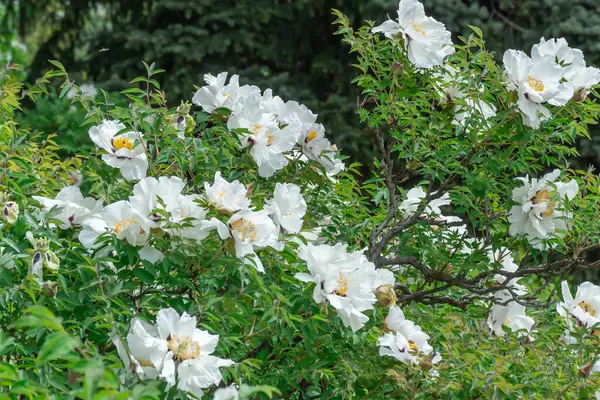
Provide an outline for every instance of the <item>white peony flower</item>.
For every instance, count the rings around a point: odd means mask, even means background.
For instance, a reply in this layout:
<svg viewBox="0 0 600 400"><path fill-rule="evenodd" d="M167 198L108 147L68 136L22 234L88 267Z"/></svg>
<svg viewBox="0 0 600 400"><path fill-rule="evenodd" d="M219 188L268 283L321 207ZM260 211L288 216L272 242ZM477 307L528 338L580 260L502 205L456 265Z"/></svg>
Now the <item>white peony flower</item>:
<svg viewBox="0 0 600 400"><path fill-rule="evenodd" d="M508 50L504 53L503 60L506 72L508 89L517 91L519 96L518 105L523 115L524 124L535 129L539 128L541 122L550 118L550 111L541 104L548 102L556 106L563 106L573 97L574 87L569 78L578 70L582 68L583 56L580 51L568 48L565 41L546 41L542 38L540 43L533 46L530 59L524 52L515 50ZM572 62L571 66L564 67L562 62Z"/></svg>
<svg viewBox="0 0 600 400"><path fill-rule="evenodd" d="M97 95L98 91L93 83L85 83L78 87L79 88L81 92L81 96L84 97L88 97L95 98ZM67 92L67 93L65 97L70 100L74 99L77 95L76 91L72 88Z"/></svg>
<svg viewBox="0 0 600 400"><path fill-rule="evenodd" d="M360 252L348 253L343 245L337 243L335 246L323 245L316 246L310 243L299 252L299 257L306 261L310 274L302 273L295 274L296 278L304 282L312 282L316 284L313 294L313 299L318 303L328 301L337 311L345 326L350 326L352 330L356 331L364 326L368 319L362 312L373 308L376 298L373 291L373 287L377 274L374 265Z"/></svg>
<svg viewBox="0 0 600 400"><path fill-rule="evenodd" d="M275 114L280 124L285 125L294 124L311 124L316 122L317 116L309 109L306 106L295 101L289 101L285 102L278 96L272 96L272 89L265 90L261 99L261 104L267 112Z"/></svg>
<svg viewBox="0 0 600 400"><path fill-rule="evenodd" d="M562 68L563 78L568 89L562 92L561 91L559 103L565 103L570 100L576 91L586 91L592 86L600 82L600 69L592 67L586 67L583 52L578 49L569 48L567 41L563 38L546 41L543 37L537 47L537 52L543 57L548 57L554 60L556 64Z"/></svg>
<svg viewBox="0 0 600 400"><path fill-rule="evenodd" d="M328 175L333 176L345 168L344 164L340 159L336 158L336 149L325 136L325 129L322 124L312 123L304 124L301 130L301 136L299 137L304 155L309 159L319 161L325 168Z"/></svg>
<svg viewBox="0 0 600 400"><path fill-rule="evenodd" d="M505 333L502 327L504 325L510 328L512 332L517 332L519 337L528 336L532 333L535 322L532 318L528 317L525 313L525 307L515 301L509 301L506 305L498 304L494 304L488 316L487 323L490 329L498 336L502 337ZM496 293L495 296L500 302L506 302L514 296L506 289Z"/></svg>
<svg viewBox="0 0 600 400"><path fill-rule="evenodd" d="M143 178L133 186L133 196L129 196L129 201L136 211L146 218L152 221L152 226L157 228L160 224L159 221L164 218L160 213L156 213L155 210L160 209L167 211L177 208L185 184L179 177L168 177L162 176L158 178L150 177ZM159 202L159 198L163 205Z"/></svg>
<svg viewBox="0 0 600 400"><path fill-rule="evenodd" d="M51 199L39 196L31 196L36 200L42 204L45 211L49 211L54 208L60 212L52 217L62 223L58 226L62 229L68 229L74 226L78 226L89 217L97 213L102 209L103 201L95 199L91 197L84 198L78 186L66 186L57 195L55 199Z"/></svg>
<svg viewBox="0 0 600 400"><path fill-rule="evenodd" d="M251 146L250 154L258 166L258 172L261 177L269 178L277 171L287 166L288 160L284 153L290 152L297 143L300 132L298 125L292 124L282 129L278 129L270 130L266 127L261 127L253 134L241 140Z"/></svg>
<svg viewBox="0 0 600 400"><path fill-rule="evenodd" d="M227 76L227 72L223 72L215 76L208 74L204 75L204 79L207 85L199 89L193 96L192 101L195 105L201 106L205 112L212 113L218 108L224 107L233 110L240 98L248 96L260 95L260 90L257 86L239 85L239 75L232 75L228 84L226 84Z"/></svg>
<svg viewBox="0 0 600 400"><path fill-rule="evenodd" d="M301 231L303 223L303 218L306 212L307 208L306 202L302 196L300 188L296 185L292 184L284 184L276 183L273 199L267 200L264 209L268 211L269 215L273 220L284 232L288 233L297 234Z"/></svg>
<svg viewBox="0 0 600 400"><path fill-rule="evenodd" d="M148 161L145 152L144 145L140 143L134 146L136 140L142 140L142 134L138 132L128 132L116 135L118 132L125 129L125 125L117 121L104 120L101 124L93 127L88 132L90 137L99 148L104 149L107 153L102 155L102 160L112 167L118 168L123 176L127 180L137 180L145 177L148 169Z"/></svg>
<svg viewBox="0 0 600 400"><path fill-rule="evenodd" d="M215 174L215 178L213 184L204 183L204 188L206 199L211 206L222 212L231 213L250 207L250 200L245 196L248 192L245 186L236 180L230 183L221 177L221 171L217 171Z"/></svg>
<svg viewBox="0 0 600 400"><path fill-rule="evenodd" d="M433 349L428 342L430 337L411 321L406 319L401 309L396 306L392 306L385 321L385 325L388 330L393 331L379 338L379 352L380 356L391 356L404 363L416 365L425 357L432 355ZM441 358L439 355L434 355L433 363L439 362Z"/></svg>
<svg viewBox="0 0 600 400"><path fill-rule="evenodd" d="M468 132L474 127L481 126L481 129L489 128L490 124L485 122L496 115L496 107L483 101L479 100L465 99L463 104L457 104L454 109L455 115L453 122L453 124L466 128Z"/></svg>
<svg viewBox="0 0 600 400"><path fill-rule="evenodd" d="M558 303L556 308L559 315L565 319L567 324L567 333L574 328L574 323L578 326L582 325L591 330L591 334L600 334L600 300L600 286L592 284L591 282L584 282L578 286L574 299L566 281L562 281L562 286L563 302Z"/></svg>
<svg viewBox="0 0 600 400"><path fill-rule="evenodd" d="M143 246L146 242L150 228L150 221L133 208L129 202L125 201L119 201L106 206L101 212L89 218L82 223L82 230L79 234L79 239L82 244L89 249L94 248L97 238L102 234L107 232L115 235L119 240L126 240L131 246Z"/></svg>
<svg viewBox="0 0 600 400"><path fill-rule="evenodd" d="M229 387L217 389L214 394L213 400L239 400L239 395L238 390L237 388L233 386L229 386Z"/></svg>
<svg viewBox="0 0 600 400"><path fill-rule="evenodd" d="M544 249L543 240L547 239L554 235L562 235L558 231L567 231L569 227L567 219L571 218L571 214L563 208L563 204L566 199L571 200L578 194L578 184L574 179L567 183L555 182L561 172L558 168L551 173L544 175L541 179L517 178L523 182L523 186L513 190L512 199L517 204L511 208L508 219L510 223L509 233L513 236L526 235L531 244L536 248Z"/></svg>
<svg viewBox="0 0 600 400"><path fill-rule="evenodd" d="M196 318L184 313L180 316L174 309L170 308L158 311L156 326L143 323L139 320L133 320L131 331L127 338L131 354L131 360L136 367L136 371L143 377L155 378L159 376L167 381L169 387L177 385L178 389L188 392L200 398L203 390L213 385L217 385L223 380L219 368L234 365L233 361L212 356L218 342L218 335L212 335L207 332L196 328Z"/></svg>
<svg viewBox="0 0 600 400"><path fill-rule="evenodd" d="M411 189L406 193L406 199L398 206L407 218L415 214L421 202L426 196L426 192L419 186ZM439 219L446 219L443 215L440 207L452 204L451 203L449 192L444 194L444 195L429 202L429 203L424 210L425 215L430 214Z"/></svg>
<svg viewBox="0 0 600 400"><path fill-rule="evenodd" d="M245 263L254 267L260 272L264 272L264 268L261 261L254 251L267 247L271 247L277 250L283 250L283 244L278 241L279 228L268 215L268 211L262 210L257 212L246 209L238 212L229 219L228 224L232 236L234 241L236 256L241 259L243 259Z"/></svg>
<svg viewBox="0 0 600 400"><path fill-rule="evenodd" d="M401 0L399 4L398 15L398 21L388 20L381 25L373 28L374 33L382 32L387 38L393 38L400 33L404 40L404 45L408 52L409 60L418 68L424 68L428 69L433 67L442 65L446 56L450 55L454 53L454 48L452 44L450 32L445 29L445 25L432 18L425 15L423 4L416 0Z"/></svg>

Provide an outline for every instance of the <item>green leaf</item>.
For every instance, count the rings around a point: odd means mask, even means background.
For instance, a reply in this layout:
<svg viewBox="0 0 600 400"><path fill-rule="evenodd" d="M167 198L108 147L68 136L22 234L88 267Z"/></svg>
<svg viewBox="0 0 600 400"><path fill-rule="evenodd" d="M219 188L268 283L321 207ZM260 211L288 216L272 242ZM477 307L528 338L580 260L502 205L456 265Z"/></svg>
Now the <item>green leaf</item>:
<svg viewBox="0 0 600 400"><path fill-rule="evenodd" d="M56 60L49 60L49 62L61 70L61 71L66 72L65 68L62 63Z"/></svg>
<svg viewBox="0 0 600 400"><path fill-rule="evenodd" d="M148 284L149 285L153 285L155 282L155 277L148 271L142 268L136 268L133 270L133 274L144 283Z"/></svg>
<svg viewBox="0 0 600 400"><path fill-rule="evenodd" d="M50 334L42 346L35 363L39 366L43 365L48 362L62 357L74 349L78 344L78 340L64 333L59 332Z"/></svg>

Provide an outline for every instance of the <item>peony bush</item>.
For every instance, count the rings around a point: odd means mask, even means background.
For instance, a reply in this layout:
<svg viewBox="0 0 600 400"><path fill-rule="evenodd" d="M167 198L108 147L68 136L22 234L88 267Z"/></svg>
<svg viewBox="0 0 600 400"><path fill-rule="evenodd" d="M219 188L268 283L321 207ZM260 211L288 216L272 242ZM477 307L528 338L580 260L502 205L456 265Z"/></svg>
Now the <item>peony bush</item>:
<svg viewBox="0 0 600 400"><path fill-rule="evenodd" d="M529 53L507 49L499 66L486 47L479 29L453 44L451 34L415 0L401 0L396 18L354 29L342 12L334 10L339 35L357 57L358 116L372 134L381 156L368 169L347 161L313 111L293 100L284 100L268 89L240 83L240 77L225 72L204 76L204 84L178 106L169 105L155 75L166 72L144 62L146 75L134 78L119 102L101 88L96 94L72 81L60 62L28 88L19 81L18 67L8 64L0 73L0 230L0 389L6 398L128 399L247 398L333 399L360 398L600 398L600 285L596 285L600 242L600 186L596 172L570 169L568 161L576 156L575 139L589 137L587 126L597 122L600 108L594 101L600 70L586 65L583 54L562 39L540 40ZM15 122L23 101L43 98L54 81L84 116L92 150L64 160L53 137Z"/></svg>

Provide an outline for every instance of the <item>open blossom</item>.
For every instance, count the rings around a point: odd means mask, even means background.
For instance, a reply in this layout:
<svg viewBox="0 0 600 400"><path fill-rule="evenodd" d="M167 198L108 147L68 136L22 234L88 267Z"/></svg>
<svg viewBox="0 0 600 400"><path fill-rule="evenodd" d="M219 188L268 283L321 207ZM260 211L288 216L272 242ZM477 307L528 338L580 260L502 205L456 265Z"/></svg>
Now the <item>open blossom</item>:
<svg viewBox="0 0 600 400"><path fill-rule="evenodd" d="M573 199L578 194L578 184L574 179L567 183L556 182L561 172L557 169L539 179L534 178L530 181L528 177L518 178L524 185L513 190L512 199L517 205L513 206L509 213L509 220L510 224L509 232L512 236L521 235L526 235L531 244L537 248L544 248L543 240L555 235L563 234L556 231L567 231L569 227L567 219L571 218L571 214L564 209L564 201Z"/></svg>
<svg viewBox="0 0 600 400"><path fill-rule="evenodd" d="M204 75L204 79L207 85L199 89L193 96L192 101L195 105L201 106L203 110L209 113L213 113L218 108L224 107L233 110L240 97L250 96L260 94L259 87L246 85L239 86L239 75L232 75L228 84L226 84L227 76L227 72L222 72L215 76L208 74Z"/></svg>
<svg viewBox="0 0 600 400"><path fill-rule="evenodd" d="M567 326L567 331L565 337L567 341L571 341L569 331L573 329L575 325L580 326L584 326L592 331L589 333L600 335L600 286L587 282L580 284L574 298L572 295L567 282L563 281L561 287L562 288L563 302L558 303L556 307L558 314L565 319Z"/></svg>
<svg viewBox="0 0 600 400"><path fill-rule="evenodd" d="M68 229L74 226L79 226L84 221L101 210L103 205L103 201L95 199L91 197L84 198L78 186L66 186L57 195L55 199L51 199L40 196L33 196L33 198L42 204L45 211L49 211L54 208L59 212L51 218L61 221L60 229Z"/></svg>
<svg viewBox="0 0 600 400"><path fill-rule="evenodd" d="M480 100L464 99L464 105L460 104L457 104L454 109L455 115L453 122L453 124L463 127L469 132L472 128L479 128L480 133L490 126L487 120L496 115L496 107L493 105Z"/></svg>
<svg viewBox="0 0 600 400"><path fill-rule="evenodd" d="M284 101L278 96L273 96L271 89L266 89L263 94L260 102L267 112L275 114L281 125L288 125L293 123L302 124L310 124L315 123L317 119L317 115L312 112L308 107L295 101Z"/></svg>
<svg viewBox="0 0 600 400"><path fill-rule="evenodd" d="M79 239L82 244L89 249L95 248L95 243L99 236L104 233L111 233L121 240L126 240L131 246L141 246L145 244L148 237L150 226L148 219L143 216L127 201L119 201L106 206L103 210L86 220L82 224L82 230L79 234Z"/></svg>
<svg viewBox="0 0 600 400"><path fill-rule="evenodd" d="M304 124L301 131L300 140L304 154L308 159L315 160L322 164L325 168L328 175L333 176L345 168L344 163L339 159L335 157L337 150L325 136L325 129L322 124L312 123Z"/></svg>
<svg viewBox="0 0 600 400"><path fill-rule="evenodd" d="M264 268L260 259L256 254L255 250L267 247L271 247L277 250L283 250L283 245L278 239L279 229L268 215L268 211L262 210L257 212L249 210L241 210L232 216L228 222L229 228L234 241L236 256L241 259L243 259L245 263L254 267L260 272L264 272Z"/></svg>
<svg viewBox="0 0 600 400"><path fill-rule="evenodd" d="M317 303L328 302L334 307L345 325L356 331L364 326L369 318L362 312L373 308L376 301L373 285L377 275L375 267L361 252L348 253L344 245L338 244L334 246L309 244L298 253L300 258L306 261L309 273L297 273L295 277L304 282L312 282L316 284L313 293L313 298Z"/></svg>
<svg viewBox="0 0 600 400"><path fill-rule="evenodd" d="M277 183L275 187L274 198L266 201L265 210L268 210L270 216L277 225L281 227L284 232L295 234L299 233L302 228L303 222L303 218L307 210L307 206L300 189L297 185L291 184L283 184Z"/></svg>
<svg viewBox="0 0 600 400"><path fill-rule="evenodd" d="M89 136L98 147L106 151L102 156L103 161L112 167L118 168L123 176L127 180L137 180L146 176L148 166L148 162L143 143L134 144L142 139L142 134L138 132L128 132L116 134L127 127L116 119L115 121L105 120L100 124L89 129Z"/></svg>
<svg viewBox="0 0 600 400"><path fill-rule="evenodd" d="M399 4L397 21L391 19L378 26L373 28L374 33L382 32L387 38L393 38L397 35L401 34L404 41L404 45L408 52L409 60L418 68L431 68L443 64L445 57L454 53L454 48L452 44L450 32L445 29L445 25L432 18L425 15L423 4L416 0L401 0Z"/></svg>
<svg viewBox="0 0 600 400"><path fill-rule="evenodd" d="M238 181L229 182L221 177L221 171L216 171L213 184L204 183L206 200L213 207L222 212L232 213L249 207L251 201L246 197L247 193L247 190L245 186Z"/></svg>
<svg viewBox="0 0 600 400"><path fill-rule="evenodd" d="M127 343L130 349L130 361L140 377L150 379L162 378L166 380L169 387L177 385L178 389L188 392L198 397L202 396L203 390L213 385L218 385L222 379L220 367L227 367L233 365L233 361L216 357L212 355L218 343L218 336L196 328L197 323L196 318L190 316L185 312L180 316L172 307L158 311L155 327L136 318L132 323L131 330L127 337Z"/></svg>
<svg viewBox="0 0 600 400"><path fill-rule="evenodd" d="M411 189L406 193L406 199L398 206L407 218L415 214L418 209L421 202L426 196L426 192L419 186ZM448 217L443 216L442 212L440 207L452 204L448 193L444 193L441 197L432 200L425 206L424 215L431 215L442 220L446 220Z"/></svg>
<svg viewBox="0 0 600 400"><path fill-rule="evenodd" d="M576 91L585 93L591 86L600 82L600 70L586 66L581 50L570 48L565 39L554 39L547 41L542 38L539 44L534 45L531 52L531 58L521 51L513 50L507 50L502 58L506 72L508 89L517 91L519 95L518 106L523 115L524 124L537 129L541 122L550 118L550 111L541 104L547 103L557 106L563 106L571 99Z"/></svg>
<svg viewBox="0 0 600 400"><path fill-rule="evenodd" d="M389 313L385 321L385 328L391 332L379 338L379 352L380 356L388 356L393 357L404 363L416 365L425 358L431 358L431 364L437 363L442 359L439 354L433 352L433 348L428 342L430 338L420 327L413 322L406 319L401 309L396 306L389 308Z"/></svg>
<svg viewBox="0 0 600 400"><path fill-rule="evenodd" d="M567 101L577 92L585 94L590 87L600 82L600 69L593 67L587 67L584 58L583 52L578 49L569 48L567 41L563 38L547 40L542 38L537 48L538 53L542 56L554 59L556 64L562 68L565 86L569 89L562 92L563 101Z"/></svg>
<svg viewBox="0 0 600 400"><path fill-rule="evenodd" d="M497 301L503 304L494 304L488 316L487 323L489 327L496 336L504 336L503 326L507 326L513 332L517 332L519 337L524 336L529 336L532 332L536 322L525 314L525 307L515 301L509 301L513 297L509 290L502 290L495 294Z"/></svg>
<svg viewBox="0 0 600 400"><path fill-rule="evenodd" d="M280 129L269 130L267 127L262 127L253 134L245 138L243 143L247 143L250 148L250 154L258 166L258 172L261 177L269 178L277 171L288 165L288 159L284 154L291 151L297 143L300 132L298 126L292 124Z"/></svg>

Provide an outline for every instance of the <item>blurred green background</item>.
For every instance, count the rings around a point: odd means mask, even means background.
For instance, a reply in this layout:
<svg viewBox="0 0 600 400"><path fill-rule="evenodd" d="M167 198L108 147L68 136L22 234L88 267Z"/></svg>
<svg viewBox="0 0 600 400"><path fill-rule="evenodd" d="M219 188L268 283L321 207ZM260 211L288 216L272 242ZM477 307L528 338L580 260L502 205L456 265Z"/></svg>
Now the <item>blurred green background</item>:
<svg viewBox="0 0 600 400"><path fill-rule="evenodd" d="M372 155L372 136L360 128L355 112L357 94L350 82L354 74L351 64L355 58L333 33L331 9L336 7L347 14L356 28L366 20L383 21L387 15L396 16L398 0L53 0L1 0L0 5L0 63L12 62L24 65L24 77L31 83L50 67L48 59L61 60L78 85L90 84L113 92L126 88L128 81L144 72L142 59L168 71L158 76L171 106L192 97L195 85L202 86L204 73L226 71L240 74L242 83L252 83L264 88L270 87L284 99L294 99L304 103L317 113L335 143L355 161L367 162ZM490 49L497 52L499 58L507 48L528 49L542 37L565 37L571 46L583 49L589 65L600 66L600 0L423 0L427 13L445 23L455 36L470 33L467 24L481 26ZM84 115L56 94L37 103L34 112L26 111L19 117L35 129L57 134L65 155L73 154L85 147L86 128L80 128ZM600 165L600 134L595 130L593 142L580 142L581 159L577 160L578 166L585 168L591 163Z"/></svg>

